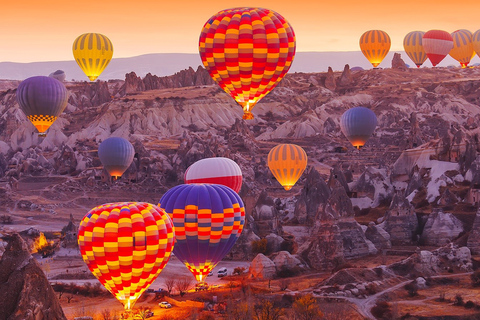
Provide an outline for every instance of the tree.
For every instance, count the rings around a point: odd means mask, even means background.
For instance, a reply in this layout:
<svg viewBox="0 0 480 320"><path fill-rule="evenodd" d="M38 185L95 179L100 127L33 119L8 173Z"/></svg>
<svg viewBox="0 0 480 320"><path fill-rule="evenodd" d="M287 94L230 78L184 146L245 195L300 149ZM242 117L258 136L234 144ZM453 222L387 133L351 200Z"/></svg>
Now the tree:
<svg viewBox="0 0 480 320"><path fill-rule="evenodd" d="M171 277L164 280L164 283L167 289L168 293L169 297L170 296L173 289L176 285L176 278Z"/></svg>
<svg viewBox="0 0 480 320"><path fill-rule="evenodd" d="M263 239L261 239L252 241L252 252L255 254L261 253L264 254L267 252L267 239L265 238Z"/></svg>
<svg viewBox="0 0 480 320"><path fill-rule="evenodd" d="M296 299L296 300L293 304L293 309L296 317L300 320L312 320L319 319L323 317L323 313L322 313L318 304L315 298L311 294L307 294Z"/></svg>
<svg viewBox="0 0 480 320"><path fill-rule="evenodd" d="M279 307L274 305L275 304L268 300L264 300L254 306L254 319L257 320L280 320L284 314L284 310L283 309Z"/></svg>
<svg viewBox="0 0 480 320"><path fill-rule="evenodd" d="M226 312L227 318L227 319L232 320L250 320L253 318L252 315L252 310L251 305L248 300L235 301L231 299L230 298L227 302Z"/></svg>
<svg viewBox="0 0 480 320"><path fill-rule="evenodd" d="M479 287L480 285L480 269L476 269L472 275L471 273L471 277L472 285L475 287Z"/></svg>
<svg viewBox="0 0 480 320"><path fill-rule="evenodd" d="M179 279L178 279L175 284L176 288L179 292L182 297L186 294L186 293L191 287L191 285L192 281L190 277L183 277Z"/></svg>

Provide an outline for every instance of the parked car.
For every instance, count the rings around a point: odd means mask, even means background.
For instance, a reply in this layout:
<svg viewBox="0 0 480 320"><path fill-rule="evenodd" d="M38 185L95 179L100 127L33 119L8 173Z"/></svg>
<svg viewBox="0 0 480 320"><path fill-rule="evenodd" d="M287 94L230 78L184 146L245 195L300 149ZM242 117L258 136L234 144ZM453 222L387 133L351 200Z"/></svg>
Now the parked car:
<svg viewBox="0 0 480 320"><path fill-rule="evenodd" d="M148 318L149 318L154 316L154 312L150 311L147 311L145 317Z"/></svg>
<svg viewBox="0 0 480 320"><path fill-rule="evenodd" d="M219 277L222 277L227 276L227 268L224 267L224 268L219 269L217 273L218 278Z"/></svg>
<svg viewBox="0 0 480 320"><path fill-rule="evenodd" d="M161 308L172 308L172 305L169 303L165 301L161 302L159 304L160 309Z"/></svg>
<svg viewBox="0 0 480 320"><path fill-rule="evenodd" d="M211 270L207 276L213 276L214 272L213 274L213 270L212 272Z"/></svg>

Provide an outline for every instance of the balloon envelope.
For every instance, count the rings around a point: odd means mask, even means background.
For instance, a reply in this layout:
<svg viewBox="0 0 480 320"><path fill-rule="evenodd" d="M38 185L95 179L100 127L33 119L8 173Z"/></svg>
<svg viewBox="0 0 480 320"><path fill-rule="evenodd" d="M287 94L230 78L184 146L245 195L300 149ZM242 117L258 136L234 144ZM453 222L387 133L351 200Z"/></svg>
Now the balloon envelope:
<svg viewBox="0 0 480 320"><path fill-rule="evenodd" d="M480 29L473 34L472 39L473 46L474 50L479 57L480 57Z"/></svg>
<svg viewBox="0 0 480 320"><path fill-rule="evenodd" d="M285 190L290 190L298 180L304 171L307 165L307 156L305 151L300 146L293 144L280 144L270 150L268 157L268 166L272 173L280 184L284 187Z"/></svg>
<svg viewBox="0 0 480 320"><path fill-rule="evenodd" d="M453 38L448 32L440 30L430 30L425 33L422 38L423 42L423 46L426 53L433 66L435 66L443 60L453 47Z"/></svg>
<svg viewBox="0 0 480 320"><path fill-rule="evenodd" d="M58 70L49 74L49 77L54 78L60 81L61 82L65 81L66 77L66 75L64 71L62 70Z"/></svg>
<svg viewBox="0 0 480 320"><path fill-rule="evenodd" d="M223 185L209 184L182 184L167 191L160 200L159 206L169 214L175 227L176 235L174 253L177 258L184 263L193 274L197 281L203 281L209 273L231 249L243 230L245 222L245 211L243 201L233 190Z"/></svg>
<svg viewBox="0 0 480 320"><path fill-rule="evenodd" d="M364 107L355 107L346 111L341 117L340 122L340 126L343 133L351 143L355 147L358 149L363 146L370 137L374 131L377 125L377 119L375 113L369 109Z"/></svg>
<svg viewBox="0 0 480 320"><path fill-rule="evenodd" d="M411 60L415 63L418 68L424 63L427 58L427 56L423 47L423 36L426 32L418 31L412 31L405 36L403 44L405 51Z"/></svg>
<svg viewBox="0 0 480 320"><path fill-rule="evenodd" d="M295 55L295 34L289 23L279 14L269 9L241 7L219 11L206 22L202 30L199 41L199 51L203 63L213 80L217 82L223 90L231 96L244 110L244 119L254 119L250 109L276 86L289 70Z"/></svg>
<svg viewBox="0 0 480 320"><path fill-rule="evenodd" d="M41 133L46 131L63 111L66 107L68 102L68 92L64 85L59 81L53 78L42 76L36 76L27 79L21 82L17 89L16 96L17 101L21 109L37 129Z"/></svg>
<svg viewBox="0 0 480 320"><path fill-rule="evenodd" d="M389 35L385 32L381 30L369 30L362 35L360 39L360 47L362 52L371 64L375 67L379 65L388 53L391 45L391 41Z"/></svg>
<svg viewBox="0 0 480 320"><path fill-rule="evenodd" d="M463 29L455 31L451 34L453 41L453 48L449 51L450 56L459 62L463 68L467 67L471 60L475 54L473 46L472 37L472 33L468 30Z"/></svg>
<svg viewBox="0 0 480 320"><path fill-rule="evenodd" d="M110 175L110 176L117 177L121 176L128 168L131 164L133 160L135 153L133 145L127 140L123 138L119 137L110 137L102 142L99 146L98 150L98 154L101 161L104 167Z"/></svg>
<svg viewBox="0 0 480 320"><path fill-rule="evenodd" d="M105 204L94 208L87 213L82 220L78 232L78 242L81 254L83 259L91 271L105 287L109 291L123 304L126 309L130 309L143 292L149 287L163 269L168 261L174 244L174 230L173 223L165 212L153 204L138 202L122 202Z"/></svg>
<svg viewBox="0 0 480 320"><path fill-rule="evenodd" d="M90 80L93 81L102 73L109 63L113 55L113 46L110 40L104 35L97 33L85 33L76 38L73 44L73 54L77 63Z"/></svg>
<svg viewBox="0 0 480 320"><path fill-rule="evenodd" d="M198 183L203 183L220 184L229 187L238 193L240 191L242 183L242 171L236 162L228 158L220 157L213 157L200 160L191 165L185 173L185 184Z"/></svg>

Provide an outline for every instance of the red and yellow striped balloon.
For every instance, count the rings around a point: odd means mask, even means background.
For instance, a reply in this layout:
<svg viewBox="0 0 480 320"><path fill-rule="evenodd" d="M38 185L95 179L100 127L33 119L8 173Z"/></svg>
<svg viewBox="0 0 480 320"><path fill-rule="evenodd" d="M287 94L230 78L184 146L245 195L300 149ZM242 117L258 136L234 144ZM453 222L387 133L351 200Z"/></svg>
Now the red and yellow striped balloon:
<svg viewBox="0 0 480 320"><path fill-rule="evenodd" d="M368 30L361 36L359 44L362 52L368 60L373 66L375 68L379 65L388 53L390 49L391 45L391 41L389 35L385 32L381 30Z"/></svg>
<svg viewBox="0 0 480 320"><path fill-rule="evenodd" d="M199 41L199 50L202 61L211 76L225 92L229 94L244 110L243 119L254 119L251 111L255 104L271 91L276 86L289 70L295 55L295 34L289 23L279 14L269 9L242 7L220 11L209 19L203 27Z"/></svg>
<svg viewBox="0 0 480 320"><path fill-rule="evenodd" d="M285 190L290 190L298 180L304 171L307 165L307 155L303 148L294 144L280 144L270 150L268 157L268 164L269 168L279 183L283 186Z"/></svg>
<svg viewBox="0 0 480 320"><path fill-rule="evenodd" d="M105 287L109 291L124 305L125 309L130 309L141 295L157 277L168 261L174 245L174 230L173 223L165 211L152 204L140 202L123 202L105 204L94 208L87 213L82 220L78 232L78 243L82 257L91 271Z"/></svg>

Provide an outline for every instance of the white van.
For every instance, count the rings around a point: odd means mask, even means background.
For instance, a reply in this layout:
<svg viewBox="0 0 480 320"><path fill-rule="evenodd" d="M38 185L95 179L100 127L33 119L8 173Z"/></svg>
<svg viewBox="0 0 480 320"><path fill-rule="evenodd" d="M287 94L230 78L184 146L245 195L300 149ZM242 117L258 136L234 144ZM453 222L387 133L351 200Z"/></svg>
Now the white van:
<svg viewBox="0 0 480 320"><path fill-rule="evenodd" d="M227 275L227 268L223 267L224 268L219 269L217 273L218 277L223 277Z"/></svg>

